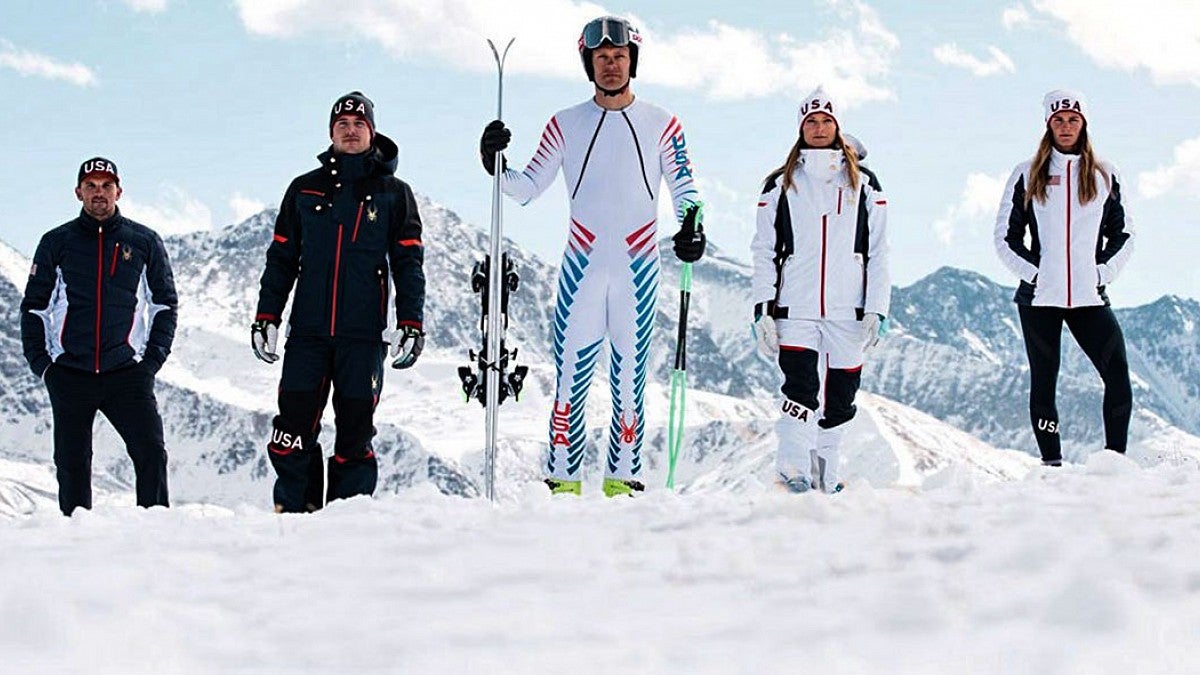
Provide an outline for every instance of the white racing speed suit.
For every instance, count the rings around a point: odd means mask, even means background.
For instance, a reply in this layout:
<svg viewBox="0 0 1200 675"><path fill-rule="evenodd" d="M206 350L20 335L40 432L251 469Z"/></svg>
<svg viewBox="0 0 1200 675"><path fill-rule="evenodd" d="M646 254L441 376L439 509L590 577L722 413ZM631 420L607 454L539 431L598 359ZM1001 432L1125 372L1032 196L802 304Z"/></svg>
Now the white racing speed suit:
<svg viewBox="0 0 1200 675"><path fill-rule="evenodd" d="M644 423L644 397L650 341L655 315L659 263L657 245L657 203L660 184L666 179L679 221L689 203L699 202L682 126L671 113L639 99L622 110L605 110L592 99L554 114L546 126L536 153L523 171L504 170L502 191L524 205L546 191L561 167L570 201L569 233L560 275L552 336L557 377L555 400L551 417L546 474L555 480L579 480L585 445L584 407L594 366L606 334L610 344L613 407L605 477L628 481L640 474Z"/></svg>

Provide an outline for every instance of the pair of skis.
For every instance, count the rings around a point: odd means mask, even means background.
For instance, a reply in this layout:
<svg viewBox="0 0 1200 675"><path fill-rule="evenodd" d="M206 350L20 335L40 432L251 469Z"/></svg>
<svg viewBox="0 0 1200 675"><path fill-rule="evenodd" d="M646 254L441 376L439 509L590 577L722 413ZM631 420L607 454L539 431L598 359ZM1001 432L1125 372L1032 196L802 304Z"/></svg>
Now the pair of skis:
<svg viewBox="0 0 1200 675"><path fill-rule="evenodd" d="M485 494L490 501L495 501L495 470L498 408L509 396L518 397L529 368L516 365L508 372L510 362L516 362L517 349L508 350L504 338L508 322L507 316L510 293L515 292L519 284L519 277L509 256L503 252L502 200L503 152L498 150L494 158L493 189L489 254L483 261L476 264L472 274L472 289L481 296L482 314L480 324L482 347L480 353L468 352L474 366L459 367L458 371L467 400L475 399L485 406ZM686 322L691 293L692 263L683 263L681 272L680 311L674 370L672 374L668 450L669 465L667 487L673 489L675 469L683 438L686 385ZM492 41L488 39L498 70L498 98L496 119L502 119L504 63L515 38L500 52Z"/></svg>

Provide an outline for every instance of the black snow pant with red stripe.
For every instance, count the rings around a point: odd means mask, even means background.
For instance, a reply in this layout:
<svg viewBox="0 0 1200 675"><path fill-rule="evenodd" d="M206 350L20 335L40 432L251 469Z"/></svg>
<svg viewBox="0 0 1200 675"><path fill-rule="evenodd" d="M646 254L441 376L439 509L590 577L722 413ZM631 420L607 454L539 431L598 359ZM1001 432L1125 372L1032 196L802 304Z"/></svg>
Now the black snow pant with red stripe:
<svg viewBox="0 0 1200 675"><path fill-rule="evenodd" d="M274 419L268 454L277 474L274 492L276 511L301 512L317 510L328 500L373 494L377 483L378 468L371 442L375 434L373 416L382 387L385 344L380 341L298 336L289 338L285 347L279 395L279 414ZM319 437L323 412L332 389L336 431L334 451L328 462L328 485Z"/></svg>
<svg viewBox="0 0 1200 675"><path fill-rule="evenodd" d="M58 365L51 365L44 376L52 407L54 424L54 459L59 490L58 497L60 508L64 515L70 515L75 508L91 509L92 505L91 475L93 451L93 425L97 411L101 412L126 444L126 449L134 464L136 499L139 507L168 506L167 460L162 419L159 414L154 391L154 372L143 364L134 364L121 369L98 374Z"/></svg>
<svg viewBox="0 0 1200 675"><path fill-rule="evenodd" d="M1107 449L1125 453L1132 408L1132 392L1123 333L1111 309L1106 306L1067 308L1019 305L1018 309L1030 368L1030 415L1035 437L1044 461L1061 461L1060 425L1056 404L1056 389L1060 360L1062 330L1064 323L1099 374L1105 386L1102 407Z"/></svg>

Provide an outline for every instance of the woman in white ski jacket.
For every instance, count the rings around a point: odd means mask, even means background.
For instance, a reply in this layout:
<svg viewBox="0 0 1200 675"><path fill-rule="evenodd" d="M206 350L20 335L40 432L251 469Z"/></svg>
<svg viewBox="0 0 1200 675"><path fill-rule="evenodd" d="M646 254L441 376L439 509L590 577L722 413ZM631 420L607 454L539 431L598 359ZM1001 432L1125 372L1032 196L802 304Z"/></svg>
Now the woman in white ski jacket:
<svg viewBox="0 0 1200 675"><path fill-rule="evenodd" d="M837 120L839 107L819 88L806 98L799 111L799 136L784 164L769 175L758 203L757 229L752 245L754 265L754 329L760 352L769 358L777 358L784 377L781 417L777 427L779 446L776 465L779 485L792 492L804 492L814 487L833 493L842 489L838 477L838 449L846 424L857 412L853 403L859 385L864 351L878 342L889 309L890 291L886 229L886 203L876 176L860 164L855 144L846 142Z"/></svg>
<svg viewBox="0 0 1200 675"><path fill-rule="evenodd" d="M1125 452L1132 405L1132 395L1123 335L1109 304L1106 289L1124 266L1132 250L1132 231L1121 198L1121 182L1113 166L1096 158L1087 131L1088 106L1081 92L1060 89L1046 94L1043 104L1047 128L1034 158L1017 165L1005 188L995 226L995 246L1001 260L1021 281L1015 297L1030 367L1030 418L1044 465L1061 465L1060 428L1055 399L1062 330L1064 323L1101 376L1105 386L1103 413L1107 449Z"/></svg>

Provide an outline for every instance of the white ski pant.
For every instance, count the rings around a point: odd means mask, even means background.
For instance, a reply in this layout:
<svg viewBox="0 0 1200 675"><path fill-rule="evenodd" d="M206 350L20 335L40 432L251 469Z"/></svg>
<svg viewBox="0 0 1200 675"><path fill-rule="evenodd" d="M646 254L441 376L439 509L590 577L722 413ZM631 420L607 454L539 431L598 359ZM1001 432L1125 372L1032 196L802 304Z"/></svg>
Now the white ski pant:
<svg viewBox="0 0 1200 675"><path fill-rule="evenodd" d="M601 242L583 225L573 220L560 274L552 338L556 370L556 393L550 424L546 474L558 480L580 480L585 444L584 408L595 363L606 336L610 345L612 409L608 448L604 459L605 477L627 480L638 477L642 469L641 454L645 426L644 399L651 336L655 314L659 265L653 220L615 241Z"/></svg>
<svg viewBox="0 0 1200 675"><path fill-rule="evenodd" d="M782 414L777 425L778 447L776 466L779 472L789 477L805 476L826 489L832 489L838 482L840 457L839 450L846 423L857 412L853 402L859 386L863 359L863 323L857 320L780 319L776 321L780 345L779 364L784 375Z"/></svg>

